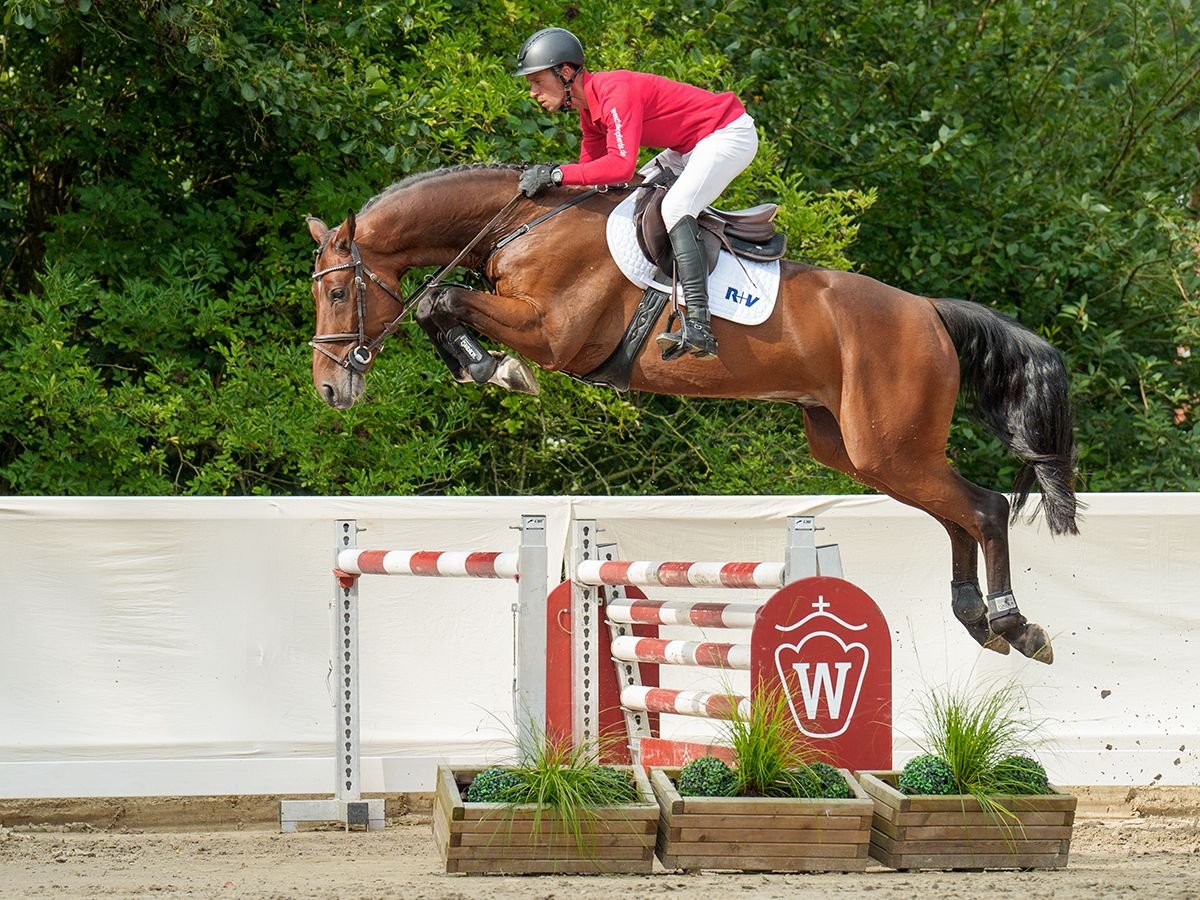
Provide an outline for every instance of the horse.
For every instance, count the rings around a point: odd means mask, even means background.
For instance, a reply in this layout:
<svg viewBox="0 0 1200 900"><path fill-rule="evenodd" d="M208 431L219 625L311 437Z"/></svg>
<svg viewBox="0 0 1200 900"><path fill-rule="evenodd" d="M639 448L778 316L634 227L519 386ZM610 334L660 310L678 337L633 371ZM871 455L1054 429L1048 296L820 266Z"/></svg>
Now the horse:
<svg viewBox="0 0 1200 900"><path fill-rule="evenodd" d="M950 536L952 611L979 645L1003 654L1014 648L1031 659L1050 664L1054 656L1047 630L1024 618L1012 592L1008 535L1036 482L1041 492L1040 506L1052 535L1078 534L1074 444L1068 374L1061 355L1049 342L1008 317L974 301L922 297L860 274L783 260L778 300L770 319L752 327L713 319L720 355L715 361L684 356L665 362L652 347L634 358L627 385L632 390L693 397L748 398L789 403L801 408L811 454L818 462L932 516ZM410 310L458 382L489 382L509 390L537 393L537 379L526 358L544 369L584 377L603 363L618 345L643 292L620 272L605 243L606 218L628 191L554 187L529 200L518 192L519 166L471 165L420 173L393 184L333 229L309 217L309 232L318 245L312 284L317 313L311 374L316 391L332 408L347 409L358 400L381 345ZM959 394L973 412L1023 464L1009 498L968 481L951 466L945 447ZM410 268L438 266L443 269L409 299L399 294L399 281ZM477 272L488 291L440 281L453 265ZM520 355L480 348L476 332ZM988 591L985 600L977 570L981 549ZM664 311L653 332L666 328Z"/></svg>

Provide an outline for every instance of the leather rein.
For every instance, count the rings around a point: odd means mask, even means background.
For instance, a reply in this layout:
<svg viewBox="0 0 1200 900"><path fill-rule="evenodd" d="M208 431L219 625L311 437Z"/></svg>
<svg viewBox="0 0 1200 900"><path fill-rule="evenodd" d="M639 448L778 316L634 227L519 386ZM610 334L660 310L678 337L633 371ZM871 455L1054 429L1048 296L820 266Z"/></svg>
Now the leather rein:
<svg viewBox="0 0 1200 900"><path fill-rule="evenodd" d="M491 230L524 196L519 192L494 216L451 262L441 268L406 298L388 285L364 264L356 241L350 243L351 261L316 270L311 277L314 282L332 272L353 269L358 318L356 332L317 334L310 341L308 345L341 367L359 374L364 373L389 336L397 332L404 318L419 301L443 282L447 274L459 264ZM368 338L365 331L366 304L366 283L368 279L377 285L400 306L400 312L373 338ZM567 202L521 226L495 243L485 256L485 261L496 250L526 233L533 227L603 191L606 187L591 189L579 194ZM346 343L351 345L342 357L322 346L329 343Z"/></svg>

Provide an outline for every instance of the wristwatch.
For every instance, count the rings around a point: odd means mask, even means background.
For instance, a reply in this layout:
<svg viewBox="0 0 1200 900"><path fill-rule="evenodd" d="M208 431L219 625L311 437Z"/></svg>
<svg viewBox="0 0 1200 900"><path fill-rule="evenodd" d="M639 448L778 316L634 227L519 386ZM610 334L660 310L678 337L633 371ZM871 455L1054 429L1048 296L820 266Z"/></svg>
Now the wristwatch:
<svg viewBox="0 0 1200 900"><path fill-rule="evenodd" d="M551 171L551 179L555 185L561 185L563 182L563 175L560 166L555 166Z"/></svg>

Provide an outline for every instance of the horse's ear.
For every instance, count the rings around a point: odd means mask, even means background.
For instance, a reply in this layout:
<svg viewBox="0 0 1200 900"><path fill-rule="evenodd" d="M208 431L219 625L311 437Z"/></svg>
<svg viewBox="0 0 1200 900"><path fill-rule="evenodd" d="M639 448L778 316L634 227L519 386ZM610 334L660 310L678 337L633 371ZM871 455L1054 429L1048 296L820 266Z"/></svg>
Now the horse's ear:
<svg viewBox="0 0 1200 900"><path fill-rule="evenodd" d="M345 239L348 245L354 241L356 226L356 219L353 210L348 210L346 222L346 235Z"/></svg>
<svg viewBox="0 0 1200 900"><path fill-rule="evenodd" d="M312 216L306 218L311 236L318 245L321 244L324 238L329 233L329 227L320 219Z"/></svg>

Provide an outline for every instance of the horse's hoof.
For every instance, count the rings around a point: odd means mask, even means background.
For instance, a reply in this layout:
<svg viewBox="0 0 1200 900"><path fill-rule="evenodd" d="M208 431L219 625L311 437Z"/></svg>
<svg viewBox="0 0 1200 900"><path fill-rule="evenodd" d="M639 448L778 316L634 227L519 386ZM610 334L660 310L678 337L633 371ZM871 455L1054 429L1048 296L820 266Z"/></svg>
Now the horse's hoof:
<svg viewBox="0 0 1200 900"><path fill-rule="evenodd" d="M982 647L1002 655L1006 655L1011 651L1008 642L1001 636L991 631L985 617L975 621L962 623L972 638Z"/></svg>
<svg viewBox="0 0 1200 900"><path fill-rule="evenodd" d="M514 357L492 350L492 355L499 360L499 364L489 381L508 390L537 396L540 392L540 387L532 370L522 361Z"/></svg>
<svg viewBox="0 0 1200 900"><path fill-rule="evenodd" d="M1012 635L1005 636L1011 646L1030 659L1047 664L1053 664L1053 651L1049 636L1041 626L1028 622L1020 631Z"/></svg>

